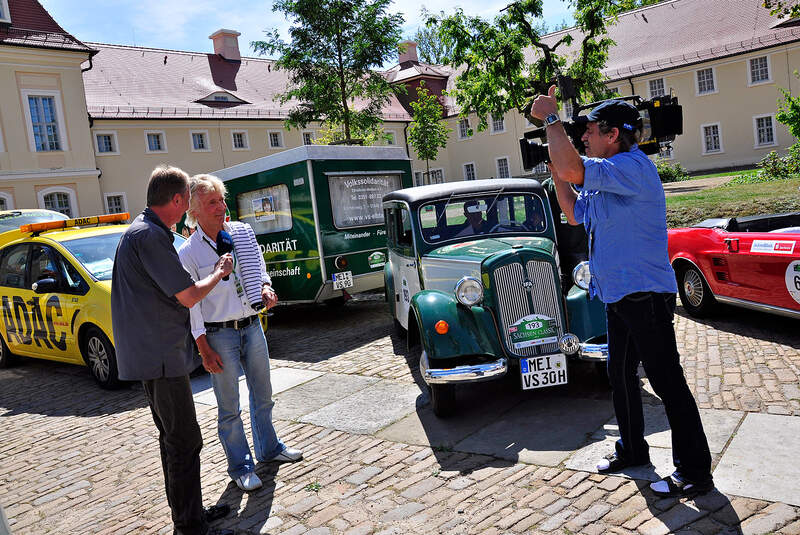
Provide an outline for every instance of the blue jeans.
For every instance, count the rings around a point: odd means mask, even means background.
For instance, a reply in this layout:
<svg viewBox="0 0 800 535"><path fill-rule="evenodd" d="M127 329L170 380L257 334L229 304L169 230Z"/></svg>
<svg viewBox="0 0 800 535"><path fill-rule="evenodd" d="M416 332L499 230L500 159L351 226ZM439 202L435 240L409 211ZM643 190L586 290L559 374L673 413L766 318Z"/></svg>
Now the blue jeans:
<svg viewBox="0 0 800 535"><path fill-rule="evenodd" d="M250 413L255 455L257 461L269 461L287 447L278 439L272 421L272 411L273 407L268 348L260 322L256 321L247 327L239 330L231 328L208 328L206 334L209 345L220 355L224 367L221 373L210 375L218 405L218 434L228 461L228 473L233 479L255 470L255 463L245 435L239 402L239 375L243 367L249 393Z"/></svg>

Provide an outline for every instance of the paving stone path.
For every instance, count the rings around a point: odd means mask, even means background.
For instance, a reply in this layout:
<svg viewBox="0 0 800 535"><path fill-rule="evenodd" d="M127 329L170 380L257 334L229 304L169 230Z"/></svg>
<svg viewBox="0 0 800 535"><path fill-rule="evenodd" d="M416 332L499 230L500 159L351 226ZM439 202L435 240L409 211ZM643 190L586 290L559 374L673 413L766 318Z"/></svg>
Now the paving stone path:
<svg viewBox="0 0 800 535"><path fill-rule="evenodd" d="M216 409L198 393L197 411L205 443L202 455L205 503L227 502L236 511L214 525L245 534L298 534L515 533L586 534L617 533L664 534L800 534L800 505L717 492L691 500L659 500L647 489L647 481L571 469L557 458L553 466L520 460L521 455L481 454L447 439L464 419L427 429L429 446L418 442L408 418L426 419L426 396L419 388L417 364L407 362L403 338L393 333L383 303L366 297L341 309L283 308L272 318L269 334L275 377L288 382L276 396L276 429L285 442L305 450L307 460L293 465L261 464L257 470L266 486L252 494L242 493L225 475L225 459L216 435ZM0 371L0 499L14 534L143 534L171 532L154 426L139 385L113 392L98 390L81 367L29 360L22 365ZM800 414L800 332L795 321L743 311L726 311L719 317L701 322L679 315L675 322L687 377L702 408L794 421ZM350 392L367 392L378 387L398 394L385 408L411 403L411 416L376 430L344 431L340 420L325 426L328 396L340 396L345 403ZM589 375L576 374L574 385L556 395L491 394L484 411L505 411L517 403L557 404L581 394L582 403L608 404L608 391ZM375 419L365 406L364 422ZM739 423L733 426L742 433L747 425ZM530 434L549 432L531 427Z"/></svg>

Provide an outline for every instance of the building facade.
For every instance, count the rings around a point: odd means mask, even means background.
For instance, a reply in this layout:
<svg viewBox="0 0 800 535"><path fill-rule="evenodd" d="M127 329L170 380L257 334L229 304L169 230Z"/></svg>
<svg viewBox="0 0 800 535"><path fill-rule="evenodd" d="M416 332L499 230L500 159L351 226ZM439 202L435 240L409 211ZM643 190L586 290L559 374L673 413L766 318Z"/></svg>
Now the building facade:
<svg viewBox="0 0 800 535"><path fill-rule="evenodd" d="M95 43L83 43L63 30L35 0L0 0L0 208L52 208L75 216L141 210L145 203L145 184L153 167L163 163L179 166L190 173L210 172L314 141L320 126L288 131L283 122L292 103L280 104L274 97L286 89L288 78L268 59L241 57L237 32L223 29L212 34L208 52L189 52ZM655 96L669 92L677 96L684 112L684 130L666 155L693 172L754 164L772 150L783 151L796 141L774 118L782 87L796 95L800 82L792 72L800 66L800 28L795 21L779 21L753 0L672 0L621 15L608 34L616 42L604 72L610 88L623 95ZM537 173L522 168L518 139L534 126L516 111L490 118L487 130L477 133L475 115L463 118L448 90L453 90L458 71L446 66L419 63L414 44L408 43L396 66L384 74L392 83L405 86L407 93L391 99L383 111L389 143L408 147L416 183L525 176ZM425 176L426 165L406 143L406 131L411 119L409 103L421 81L440 98L451 133L447 146L430 165L430 176ZM546 36L555 43L564 32ZM564 109L561 115L567 120L572 111Z"/></svg>

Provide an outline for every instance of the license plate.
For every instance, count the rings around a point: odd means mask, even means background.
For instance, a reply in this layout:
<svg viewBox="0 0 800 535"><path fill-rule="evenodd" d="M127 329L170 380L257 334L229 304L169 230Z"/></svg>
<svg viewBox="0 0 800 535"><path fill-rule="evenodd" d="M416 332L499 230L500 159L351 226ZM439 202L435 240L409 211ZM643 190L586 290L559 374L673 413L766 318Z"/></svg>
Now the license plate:
<svg viewBox="0 0 800 535"><path fill-rule="evenodd" d="M521 359L520 362L522 385L522 389L533 389L566 384L568 382L567 375L567 362L565 354L553 354L553 355L530 357Z"/></svg>
<svg viewBox="0 0 800 535"><path fill-rule="evenodd" d="M347 272L333 273L333 290L339 290L352 287L353 285L352 271L345 271Z"/></svg>

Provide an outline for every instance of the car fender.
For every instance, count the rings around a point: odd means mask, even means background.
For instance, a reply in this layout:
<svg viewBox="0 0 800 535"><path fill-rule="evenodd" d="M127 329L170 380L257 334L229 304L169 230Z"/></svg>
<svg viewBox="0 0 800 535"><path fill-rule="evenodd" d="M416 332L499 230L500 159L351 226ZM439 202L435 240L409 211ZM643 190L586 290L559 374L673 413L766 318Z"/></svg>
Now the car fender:
<svg viewBox="0 0 800 535"><path fill-rule="evenodd" d="M110 307L106 306L94 300L88 302L78 310L70 320L70 326L79 344L81 343L83 332L88 328L93 326L98 328L106 335L113 345L115 344L111 324L111 318Z"/></svg>
<svg viewBox="0 0 800 535"><path fill-rule="evenodd" d="M582 342L604 335L607 333L605 306L598 297L590 298L588 292L576 286L572 286L566 298L567 314L569 321L569 332L576 335Z"/></svg>
<svg viewBox="0 0 800 535"><path fill-rule="evenodd" d="M683 252L679 252L671 260L671 264L675 273L678 286L682 283L677 277L681 264L689 264L694 266L698 271L714 296L715 292L716 281L709 281L709 279L701 266L701 262L693 255Z"/></svg>
<svg viewBox="0 0 800 535"><path fill-rule="evenodd" d="M412 297L410 311L414 318L418 327L420 341L430 360L444 359L472 355L491 355L498 358L504 354L494 341L497 337L492 317L489 311L479 306L467 307L457 302L454 296L439 290L423 290ZM440 320L448 323L448 331L444 334L438 334L434 327Z"/></svg>

